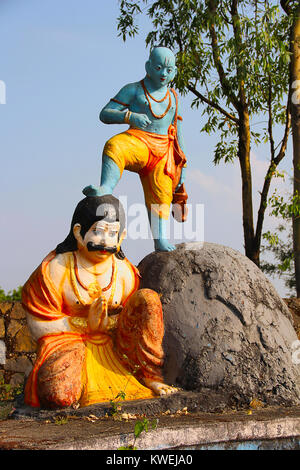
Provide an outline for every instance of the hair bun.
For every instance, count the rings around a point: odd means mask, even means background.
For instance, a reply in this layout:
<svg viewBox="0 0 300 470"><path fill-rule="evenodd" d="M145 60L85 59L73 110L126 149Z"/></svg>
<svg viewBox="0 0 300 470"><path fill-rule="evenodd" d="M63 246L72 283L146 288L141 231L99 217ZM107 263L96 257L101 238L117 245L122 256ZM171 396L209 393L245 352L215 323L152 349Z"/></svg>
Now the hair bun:
<svg viewBox="0 0 300 470"><path fill-rule="evenodd" d="M83 194L87 197L100 196L102 195L99 187L92 185L88 185L90 186L86 186L82 191Z"/></svg>

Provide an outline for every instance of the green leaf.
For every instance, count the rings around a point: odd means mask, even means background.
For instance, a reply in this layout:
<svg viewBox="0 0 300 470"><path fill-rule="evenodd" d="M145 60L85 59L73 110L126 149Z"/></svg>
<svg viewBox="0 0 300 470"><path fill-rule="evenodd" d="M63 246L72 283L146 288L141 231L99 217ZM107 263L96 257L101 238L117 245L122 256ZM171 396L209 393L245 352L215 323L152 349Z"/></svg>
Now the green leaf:
<svg viewBox="0 0 300 470"><path fill-rule="evenodd" d="M0 290L0 302L5 301L21 301L22 286L20 286L16 289L11 290L6 293L5 292L1 287Z"/></svg>
<svg viewBox="0 0 300 470"><path fill-rule="evenodd" d="M158 424L158 420L156 419L155 419L151 422L151 426L154 431L156 429Z"/></svg>
<svg viewBox="0 0 300 470"><path fill-rule="evenodd" d="M138 438L143 431L144 431L145 427L143 422L139 421L138 420L135 424L134 431L135 438Z"/></svg>
<svg viewBox="0 0 300 470"><path fill-rule="evenodd" d="M127 446L123 446L118 448L118 450L137 450L137 447L132 446L134 445L131 445Z"/></svg>

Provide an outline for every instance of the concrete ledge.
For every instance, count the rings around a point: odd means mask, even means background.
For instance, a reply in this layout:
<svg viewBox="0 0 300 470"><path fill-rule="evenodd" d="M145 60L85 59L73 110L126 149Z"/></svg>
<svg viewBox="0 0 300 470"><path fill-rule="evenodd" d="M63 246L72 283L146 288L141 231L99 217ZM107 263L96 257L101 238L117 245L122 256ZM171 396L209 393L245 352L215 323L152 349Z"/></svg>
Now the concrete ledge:
<svg viewBox="0 0 300 470"><path fill-rule="evenodd" d="M248 448L257 448L263 442L269 442L269 448L289 448L293 449L300 448L300 407L284 409L266 409L253 411L251 416L245 411L241 412L217 414L209 413L198 413L175 417L160 416L157 429L142 433L136 442L137 450L152 450L175 449L188 450L209 448L212 446L217 449L235 449L242 443ZM134 437L133 432L135 421L114 421L110 418L99 418L92 423L85 417L73 417L68 418L66 424L58 425L53 422L47 422L24 420L9 420L0 422L0 449L63 450L116 450L122 446L127 446L133 444Z"/></svg>
<svg viewBox="0 0 300 470"><path fill-rule="evenodd" d="M237 441L251 441L275 440L284 438L299 437L300 443L300 418L295 419L284 419L272 420L263 423L255 421L245 423L239 422L231 423L205 424L188 426L181 428L162 428L146 433L137 441L138 450L186 449L191 448L197 448L203 445L219 444L224 443L232 444ZM96 438L81 442L68 442L48 448L60 450L115 450L123 446L127 446L132 444L133 438L132 433L113 436Z"/></svg>
<svg viewBox="0 0 300 470"><path fill-rule="evenodd" d="M179 448L183 449L216 443L232 443L236 441L270 440L281 438L300 437L300 418L282 418L263 422L255 420L248 421L247 423L240 421L220 423L203 423L196 425L195 424L182 427L162 427L150 432L143 434L137 443L139 450L153 450L172 449ZM51 448L69 450L104 450L108 449L112 450L132 444L133 439L132 432L115 436L111 436L96 438L82 442L66 442L62 444Z"/></svg>

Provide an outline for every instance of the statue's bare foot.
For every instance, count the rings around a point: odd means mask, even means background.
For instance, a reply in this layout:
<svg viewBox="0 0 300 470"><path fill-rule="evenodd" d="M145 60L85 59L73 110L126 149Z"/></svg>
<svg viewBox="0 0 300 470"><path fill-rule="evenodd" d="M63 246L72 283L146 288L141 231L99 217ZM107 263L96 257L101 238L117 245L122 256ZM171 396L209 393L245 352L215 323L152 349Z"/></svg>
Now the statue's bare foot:
<svg viewBox="0 0 300 470"><path fill-rule="evenodd" d="M156 394L161 396L168 395L178 392L178 388L170 386L161 382L154 381L150 379L144 379L144 382L146 386L152 390Z"/></svg>
<svg viewBox="0 0 300 470"><path fill-rule="evenodd" d="M155 239L155 251L172 251L176 249L177 248L168 241L169 240L163 239Z"/></svg>

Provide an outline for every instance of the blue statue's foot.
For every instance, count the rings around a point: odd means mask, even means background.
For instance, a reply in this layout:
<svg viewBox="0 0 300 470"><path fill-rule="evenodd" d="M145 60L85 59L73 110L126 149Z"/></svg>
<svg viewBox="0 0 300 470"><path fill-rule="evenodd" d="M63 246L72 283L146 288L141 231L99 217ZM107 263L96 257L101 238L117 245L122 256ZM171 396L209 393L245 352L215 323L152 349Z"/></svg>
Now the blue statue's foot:
<svg viewBox="0 0 300 470"><path fill-rule="evenodd" d="M82 191L85 196L102 196L108 194L112 194L112 189L107 186L104 185L100 186L89 185L84 188L83 191Z"/></svg>
<svg viewBox="0 0 300 470"><path fill-rule="evenodd" d="M170 243L165 239L155 239L154 241L155 251L172 251L176 249L176 247Z"/></svg>

